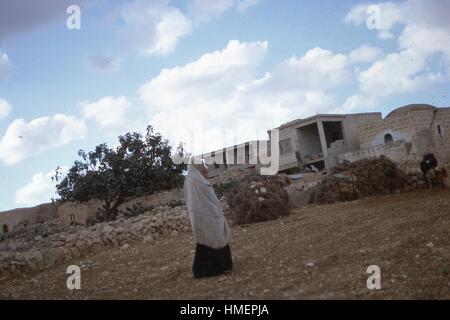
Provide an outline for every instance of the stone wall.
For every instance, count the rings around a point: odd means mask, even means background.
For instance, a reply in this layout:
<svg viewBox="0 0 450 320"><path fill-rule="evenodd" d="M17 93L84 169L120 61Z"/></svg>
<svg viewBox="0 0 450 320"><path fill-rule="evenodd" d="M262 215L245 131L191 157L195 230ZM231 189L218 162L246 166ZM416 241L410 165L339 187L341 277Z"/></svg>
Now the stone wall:
<svg viewBox="0 0 450 320"><path fill-rule="evenodd" d="M399 140L391 143L383 144L356 151L344 153L337 155L337 163L341 163L345 161L353 162L359 160L369 158L374 158L378 157L382 155L390 159L394 162L398 164L401 168L407 171L413 171L418 169L418 164L421 160L417 156L412 153L412 144L403 140Z"/></svg>
<svg viewBox="0 0 450 320"><path fill-rule="evenodd" d="M325 163L327 168L333 168L338 162L338 156L347 152L349 149L345 140L338 140L330 145L330 147L328 150L328 155L325 159Z"/></svg>
<svg viewBox="0 0 450 320"><path fill-rule="evenodd" d="M85 225L87 218L96 214L98 208L102 208L103 202L96 200L92 200L86 203L69 202L65 203L58 206L56 214L60 221L65 224L70 224L72 219L74 219L76 223ZM183 192L181 188L169 191L156 193L156 194L139 197L131 200L119 206L119 210L126 210L126 208L139 203L145 206L149 206L158 207L165 206L173 202L183 202Z"/></svg>
<svg viewBox="0 0 450 320"><path fill-rule="evenodd" d="M362 150L385 144L385 135L390 134L395 142L401 140L412 144L411 154L416 158L422 158L425 153L434 153L441 164L448 164L450 159L450 108L435 108L429 107L400 109L387 116L385 119L381 119L365 124L359 126L359 136Z"/></svg>
<svg viewBox="0 0 450 320"><path fill-rule="evenodd" d="M11 231L15 229L18 225L23 224L34 224L38 222L48 221L56 216L56 206L50 203L46 203L35 207L29 208L23 208L2 212L0 214L0 234L3 234L5 230Z"/></svg>
<svg viewBox="0 0 450 320"><path fill-rule="evenodd" d="M346 145L347 151L354 151L359 149L361 144L360 127L376 122L382 119L382 113L361 113L359 114L354 114L346 115L342 125L344 136L344 140Z"/></svg>
<svg viewBox="0 0 450 320"><path fill-rule="evenodd" d="M122 219L112 222L98 224L90 228L80 227L63 227L60 223L52 221L34 226L23 227L23 229L11 232L8 237L0 241L0 280L24 273L34 272L43 269L64 263L88 254L93 254L107 247L121 246L126 251L132 242L140 241L152 243L160 238L176 236L180 232L191 230L187 212L185 207L179 206L174 208L166 207L129 219Z"/></svg>

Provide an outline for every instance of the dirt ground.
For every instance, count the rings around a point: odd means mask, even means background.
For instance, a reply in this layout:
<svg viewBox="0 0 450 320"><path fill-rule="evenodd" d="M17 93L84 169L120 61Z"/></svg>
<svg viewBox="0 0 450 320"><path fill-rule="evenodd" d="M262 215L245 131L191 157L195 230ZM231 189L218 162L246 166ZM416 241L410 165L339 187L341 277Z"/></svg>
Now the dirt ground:
<svg viewBox="0 0 450 320"><path fill-rule="evenodd" d="M66 266L61 266L36 274L0 282L0 298L5 299L209 299L450 299L450 190L426 190L321 206L312 205L294 208L291 215L275 221L260 223L244 227L233 227L231 247L235 266L233 274L201 280L192 279L191 270L194 244L191 233L180 234L174 238L162 240L154 244L132 244L127 252L115 247L96 255L75 260L70 263L81 266L81 290L68 291L66 284ZM368 290L366 284L368 276L367 269L370 265L378 265L381 269L381 290Z"/></svg>

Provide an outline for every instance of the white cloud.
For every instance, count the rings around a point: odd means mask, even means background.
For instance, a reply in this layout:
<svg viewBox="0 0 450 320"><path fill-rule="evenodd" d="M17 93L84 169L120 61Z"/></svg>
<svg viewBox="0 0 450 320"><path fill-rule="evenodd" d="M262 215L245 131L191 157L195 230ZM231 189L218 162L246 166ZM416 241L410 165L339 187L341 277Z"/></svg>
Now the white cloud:
<svg viewBox="0 0 450 320"><path fill-rule="evenodd" d="M372 62L378 60L383 54L382 50L380 48L369 46L371 45L364 45L354 50L350 53L350 57L351 61L356 63L361 62Z"/></svg>
<svg viewBox="0 0 450 320"><path fill-rule="evenodd" d="M12 68L12 65L7 54L2 52L1 48L0 50L0 79L4 77Z"/></svg>
<svg viewBox="0 0 450 320"><path fill-rule="evenodd" d="M169 5L169 1L159 0L148 2L149 1L135 0L137 1L125 4L121 12L123 24L120 30L122 42L122 45L129 49L137 50L140 54L147 55L166 55L173 52L180 39L190 34L192 27L192 22L178 9Z"/></svg>
<svg viewBox="0 0 450 320"><path fill-rule="evenodd" d="M394 37L394 35L391 30L396 24L402 22L402 15L400 6L398 4L391 2L379 2L381 3L361 4L357 5L349 11L344 19L344 22L349 24L358 25L364 24L366 27L369 20L371 27L373 27L371 23L375 22L377 32L380 39L390 39Z"/></svg>
<svg viewBox="0 0 450 320"><path fill-rule="evenodd" d="M259 0L237 0L237 2L236 7L238 11L242 12L246 10L251 7L255 6L261 1Z"/></svg>
<svg viewBox="0 0 450 320"><path fill-rule="evenodd" d="M5 100L4 99L0 99L0 119L3 118L7 117L10 113L12 108L11 107L9 103Z"/></svg>
<svg viewBox="0 0 450 320"><path fill-rule="evenodd" d="M112 129L117 128L121 128L125 126L128 120L127 115L131 108L129 101L125 98L127 97L106 97L102 98L95 102L86 102L81 104L82 113L84 118L96 121L100 126L102 128L107 128Z"/></svg>
<svg viewBox="0 0 450 320"><path fill-rule="evenodd" d="M188 0L185 9L175 5L175 1L167 0L134 0L125 3L119 10L118 27L119 46L115 56L124 56L132 52L144 56L165 56L174 52L180 41L184 38L192 34L194 28L204 23L220 17L226 10L234 10L241 13L258 4L260 0ZM113 59L104 55L95 55L85 60L89 70L95 73L107 74L117 70L122 59Z"/></svg>
<svg viewBox="0 0 450 320"><path fill-rule="evenodd" d="M43 117L27 122L22 119L14 120L7 129L5 134L0 140L0 161L8 165L13 165L25 159L43 152L47 150L65 145L77 139L85 138L87 129L84 122L73 117L61 114L57 114L51 117Z"/></svg>
<svg viewBox="0 0 450 320"><path fill-rule="evenodd" d="M218 0L214 1L204 0L191 0L189 3L189 7L190 15L193 16L196 21L201 21L203 22L208 21L221 15L225 11L231 9L234 5L235 0Z"/></svg>
<svg viewBox="0 0 450 320"><path fill-rule="evenodd" d="M195 21L200 22L206 22L219 17L225 12L229 10L234 9L240 12L244 12L249 8L254 6L258 4L259 0L213 0L215 1L207 0L190 0L188 6L189 13Z"/></svg>
<svg viewBox="0 0 450 320"><path fill-rule="evenodd" d="M38 205L44 203L50 202L52 198L56 197L55 187L56 183L52 179L55 173L54 171L47 173L38 173L33 176L31 181L26 185L16 191L14 200L16 205L24 207L29 207ZM68 168L62 166L61 171L62 173L67 172Z"/></svg>
<svg viewBox="0 0 450 320"><path fill-rule="evenodd" d="M381 3L375 4L382 8L383 28L382 32L391 32L391 28L397 24L403 26L397 39L398 45L398 51L388 54L382 58L374 61L367 69L361 70L358 76L359 92L348 98L343 107L347 110L361 109L373 107L385 99L390 97L399 96L428 88L439 82L449 81L450 59L450 23L446 16L450 9L450 2L433 0L407 0L401 3ZM362 23L365 9L369 5L358 5L350 11L345 20L357 25ZM436 57L440 57L441 68L433 68L431 61Z"/></svg>
<svg viewBox="0 0 450 320"><path fill-rule="evenodd" d="M222 50L205 54L198 59L183 66L162 70L160 74L141 86L139 90L139 95L147 109L151 123L159 131L173 142L182 140L187 143L189 148L195 153L210 151L234 143L258 138L257 134L262 132L261 139L267 138L266 130L294 118L328 110L334 107L334 99L328 90L346 83L352 77L349 68L349 59L346 55L338 54L319 48L314 48L301 57L294 57L283 62L272 71L267 73L262 77L258 75L258 68L265 55L268 46L267 42L247 42L232 41Z"/></svg>

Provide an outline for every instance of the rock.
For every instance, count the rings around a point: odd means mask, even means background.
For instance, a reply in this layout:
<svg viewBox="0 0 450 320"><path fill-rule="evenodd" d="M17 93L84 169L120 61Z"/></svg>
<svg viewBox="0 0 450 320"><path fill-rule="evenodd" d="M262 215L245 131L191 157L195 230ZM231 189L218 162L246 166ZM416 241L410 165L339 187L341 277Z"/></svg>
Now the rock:
<svg viewBox="0 0 450 320"><path fill-rule="evenodd" d="M154 241L154 239L152 235L148 235L144 237L143 242L144 243L150 243Z"/></svg>
<svg viewBox="0 0 450 320"><path fill-rule="evenodd" d="M111 274L110 273L109 271L105 271L101 273L101 276L103 277L107 277Z"/></svg>
<svg viewBox="0 0 450 320"><path fill-rule="evenodd" d="M105 233L109 233L114 231L114 227L110 226L112 225L108 225L104 227L102 231Z"/></svg>
<svg viewBox="0 0 450 320"><path fill-rule="evenodd" d="M56 249L52 248L44 252L43 255L44 260L45 264L46 267L50 267L56 264L58 257L58 252Z"/></svg>
<svg viewBox="0 0 450 320"><path fill-rule="evenodd" d="M132 219L121 219L108 223L102 223L88 228L63 225L57 221L41 224L36 227L23 227L20 233L16 233L12 236L1 240L0 247L0 277L7 277L22 272L36 271L46 267L50 267L81 257L85 254L98 251L108 246L121 246L120 250L125 252L131 248L130 241L142 241L146 243L151 243L161 236L168 236L177 237L180 231L190 230L190 224L187 211L185 206L180 206L173 208L166 206L162 206L148 214L144 214Z"/></svg>
<svg viewBox="0 0 450 320"><path fill-rule="evenodd" d="M72 247L69 249L71 252L71 254L73 258L79 258L81 254L80 253L80 252L77 247Z"/></svg>
<svg viewBox="0 0 450 320"><path fill-rule="evenodd" d="M66 238L66 243L76 242L75 241L77 240L78 236L76 233L75 233L68 235Z"/></svg>
<svg viewBox="0 0 450 320"><path fill-rule="evenodd" d="M433 242L429 242L426 246L429 248L433 248L434 246Z"/></svg>
<svg viewBox="0 0 450 320"><path fill-rule="evenodd" d="M96 243L92 245L90 249L91 252L94 253L100 251L101 251L102 247L100 244Z"/></svg>
<svg viewBox="0 0 450 320"><path fill-rule="evenodd" d="M316 265L312 262L309 263L308 264L307 262L306 267L309 267L310 268L315 266Z"/></svg>

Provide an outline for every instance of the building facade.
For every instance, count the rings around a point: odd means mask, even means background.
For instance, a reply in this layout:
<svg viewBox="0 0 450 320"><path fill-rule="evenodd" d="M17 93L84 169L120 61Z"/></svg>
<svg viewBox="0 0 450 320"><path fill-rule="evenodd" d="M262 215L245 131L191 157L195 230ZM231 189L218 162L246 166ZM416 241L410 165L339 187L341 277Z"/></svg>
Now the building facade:
<svg viewBox="0 0 450 320"><path fill-rule="evenodd" d="M9 233L7 232L11 231L16 228L19 224L28 225L34 224L47 221L52 219L56 217L57 211L56 205L49 203L46 204L42 204L38 206L30 208L23 208L0 212L0 234Z"/></svg>
<svg viewBox="0 0 450 320"><path fill-rule="evenodd" d="M384 155L396 162L407 170L417 168L419 163L425 154L429 153L433 153L437 159L439 164L443 166L450 164L450 108L438 108L430 105L422 104L415 104L402 107L395 110L389 114L383 119L379 119L365 126L359 126L359 133L361 144L359 150L338 155L336 160L339 162L344 160L353 161L371 156Z"/></svg>
<svg viewBox="0 0 450 320"><path fill-rule="evenodd" d="M261 161L261 154L267 154L270 149L269 141L265 140L260 140L258 141L251 141L218 150L201 155L201 158L204 159L209 169L209 177L211 178L219 175L228 170L233 170L257 166Z"/></svg>
<svg viewBox="0 0 450 320"><path fill-rule="evenodd" d="M412 104L394 110L384 118L379 112L347 114L320 114L304 119L298 119L284 124L277 128L279 136L279 172L288 172L297 170L300 164L307 166L313 166L320 170L324 169L329 170L339 163L384 155L398 164L406 170L417 168L418 164L426 153L433 153L440 164L445 165L450 164L450 108L440 108L425 104ZM224 171L260 165L261 161L261 145L269 154L273 129L268 131L269 141L255 141L249 142L201 155L209 166L211 177L219 175Z"/></svg>
<svg viewBox="0 0 450 320"><path fill-rule="evenodd" d="M285 171L297 168L300 160L305 165L314 165L317 169L329 168L331 164L328 163L329 149L333 147L335 149L339 147L339 152L342 153L357 150L360 146L361 142L359 138L358 131L359 126L366 125L381 118L381 113L364 113L360 114L336 115L329 114L329 115L320 114L306 119L295 120L278 127L279 135L280 171ZM270 137L273 129L268 132Z"/></svg>

